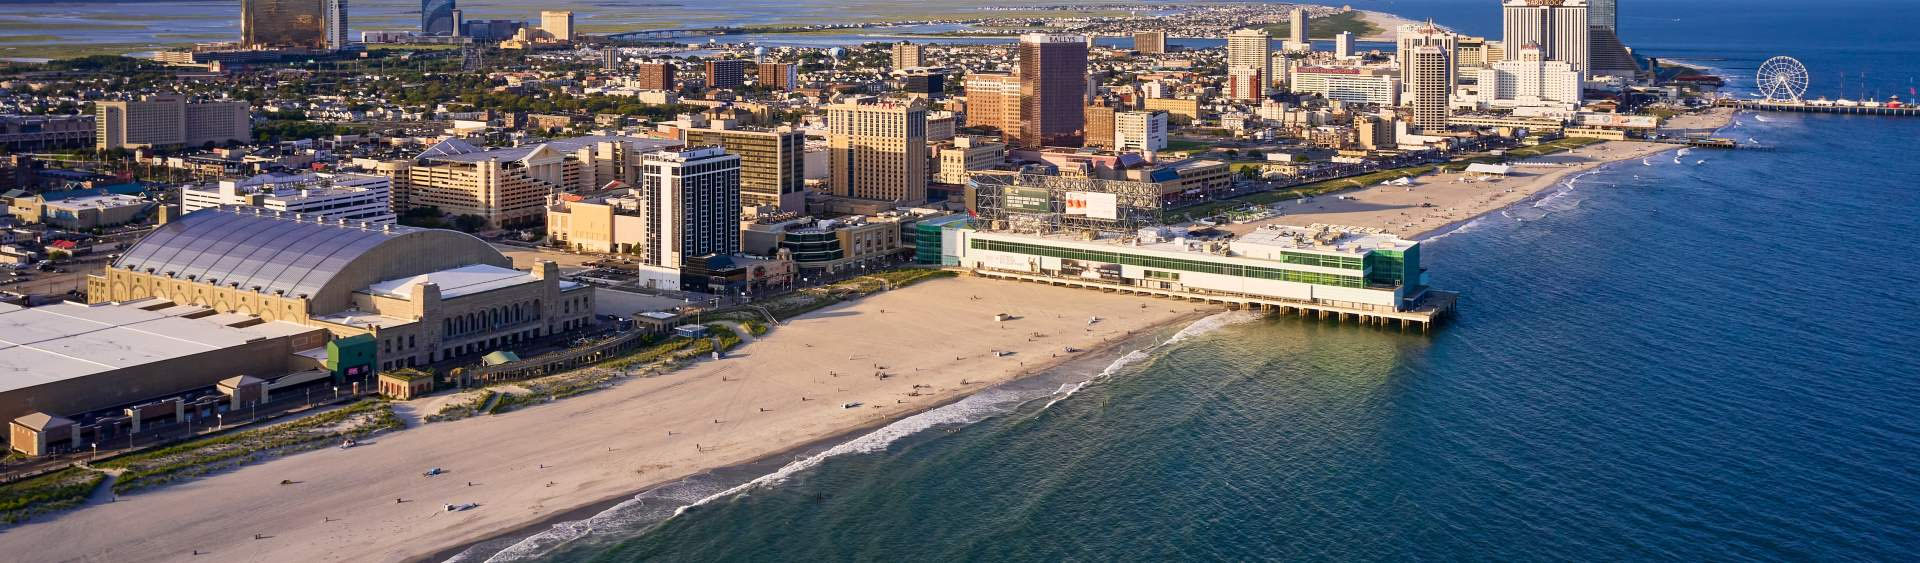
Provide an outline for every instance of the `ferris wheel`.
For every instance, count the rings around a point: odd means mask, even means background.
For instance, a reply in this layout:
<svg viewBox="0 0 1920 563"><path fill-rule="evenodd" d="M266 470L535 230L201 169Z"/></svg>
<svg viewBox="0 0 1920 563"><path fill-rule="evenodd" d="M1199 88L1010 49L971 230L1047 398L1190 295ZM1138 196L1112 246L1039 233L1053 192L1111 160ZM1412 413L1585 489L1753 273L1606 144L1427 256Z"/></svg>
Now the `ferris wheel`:
<svg viewBox="0 0 1920 563"><path fill-rule="evenodd" d="M1777 56L1767 60L1760 66L1756 76L1756 83L1762 97L1769 101L1794 102L1800 101L1808 88L1809 80L1807 69L1800 61L1791 57Z"/></svg>

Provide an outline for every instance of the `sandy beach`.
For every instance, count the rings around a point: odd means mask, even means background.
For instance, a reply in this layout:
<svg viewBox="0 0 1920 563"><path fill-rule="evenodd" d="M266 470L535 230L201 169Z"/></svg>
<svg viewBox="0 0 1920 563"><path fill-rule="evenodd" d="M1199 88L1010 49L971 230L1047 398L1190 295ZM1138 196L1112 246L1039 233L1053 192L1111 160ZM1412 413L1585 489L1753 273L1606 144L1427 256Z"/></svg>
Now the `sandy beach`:
<svg viewBox="0 0 1920 563"><path fill-rule="evenodd" d="M1362 19L1378 31L1356 39L1360 41L1381 42L1392 42L1397 41L1397 29L1401 26L1422 23L1414 20L1410 20L1394 14L1383 12L1362 10Z"/></svg>
<svg viewBox="0 0 1920 563"><path fill-rule="evenodd" d="M295 455L49 517L0 533L0 549L32 561L397 561L453 548L708 469L750 462L806 444L902 417L1079 355L1063 351L1068 346L1084 350L1197 315L1191 304L1029 284L960 278L932 281L807 314L740 348L729 357L653 378L624 379L609 389L505 414L420 426L376 438L352 450L330 449ZM447 512L445 504L478 503L471 511ZM422 476L432 466L445 469L443 476ZM1010 313L1015 320L994 322L994 313Z"/></svg>
<svg viewBox="0 0 1920 563"><path fill-rule="evenodd" d="M1414 240L1437 234L1445 228L1522 202L1580 173L1618 161L1641 159L1680 148L1675 145L1629 141L1609 141L1567 152L1521 161L1514 166L1511 176L1468 182L1464 173L1433 173L1414 178L1411 186L1371 186L1321 195L1305 203L1283 202L1277 217L1223 227L1239 235L1270 224L1303 226L1318 223L1377 228ZM1708 114L1676 116L1662 128L1665 133L1676 135L1692 131L1711 131L1727 124L1734 110L1717 108Z"/></svg>

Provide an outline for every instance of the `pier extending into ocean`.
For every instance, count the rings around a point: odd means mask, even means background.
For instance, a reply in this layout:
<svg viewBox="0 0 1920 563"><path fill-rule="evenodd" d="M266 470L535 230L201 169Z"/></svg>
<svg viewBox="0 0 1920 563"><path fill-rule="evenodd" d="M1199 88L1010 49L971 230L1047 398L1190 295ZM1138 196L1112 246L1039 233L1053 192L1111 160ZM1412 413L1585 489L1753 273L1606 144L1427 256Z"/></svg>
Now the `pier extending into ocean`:
<svg viewBox="0 0 1920 563"><path fill-rule="evenodd" d="M1458 299L1458 293L1429 289L1414 308L1402 311L1357 309L1326 304L1284 300L1252 295L1209 292L1179 291L1101 282L1082 278L1068 278L985 269L961 270L977 277L1040 283L1056 286L1100 290L1112 293L1161 297L1263 311L1281 315L1292 315L1389 328L1397 328L1402 331L1415 330L1425 335L1454 312Z"/></svg>
<svg viewBox="0 0 1920 563"><path fill-rule="evenodd" d="M1743 100L1723 99L1716 102L1717 107L1734 107L1747 110L1810 113L1825 113L1891 116L1920 117L1920 108L1906 105L1891 106L1876 102L1871 106L1860 102L1853 102L1849 105L1843 105L1838 102L1781 102L1757 100Z"/></svg>

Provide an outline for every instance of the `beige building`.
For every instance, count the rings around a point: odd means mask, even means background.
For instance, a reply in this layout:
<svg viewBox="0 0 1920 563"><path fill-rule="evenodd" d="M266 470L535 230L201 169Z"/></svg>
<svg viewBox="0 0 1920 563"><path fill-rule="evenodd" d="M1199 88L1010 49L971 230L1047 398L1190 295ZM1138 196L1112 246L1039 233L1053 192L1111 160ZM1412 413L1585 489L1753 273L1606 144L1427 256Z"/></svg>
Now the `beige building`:
<svg viewBox="0 0 1920 563"><path fill-rule="evenodd" d="M1271 59L1271 37L1264 29L1248 28L1235 30L1227 35L1227 67L1231 69L1238 67L1250 68L1259 72L1259 76L1268 79L1274 76Z"/></svg>
<svg viewBox="0 0 1920 563"><path fill-rule="evenodd" d="M988 142L973 136L963 136L953 139L952 146L938 151L937 167L934 173L934 182L944 184L963 185L972 171L989 169L1005 160L1006 145L1002 143Z"/></svg>
<svg viewBox="0 0 1920 563"><path fill-rule="evenodd" d="M775 129L750 129L732 128L726 121L712 121L707 128L692 128L679 130L687 146L722 146L727 152L741 157L740 199L743 206L774 205L785 211L803 211L805 206L805 136L801 131L785 126Z"/></svg>
<svg viewBox="0 0 1920 563"><path fill-rule="evenodd" d="M1202 118L1199 100L1194 98L1148 98L1144 100L1143 109L1151 111L1166 111L1171 121L1176 124L1184 124Z"/></svg>
<svg viewBox="0 0 1920 563"><path fill-rule="evenodd" d="M924 66L924 46L907 42L901 42L893 45L892 50L892 68L899 69L913 68Z"/></svg>
<svg viewBox="0 0 1920 563"><path fill-rule="evenodd" d="M164 224L120 256L104 273L89 276L87 297L93 303L151 300L204 308L215 314L232 314L325 329L340 337L367 335L375 339L380 370L428 364L452 358L475 356L533 339L583 328L592 323L592 287L561 280L556 264L542 261L529 272L512 269L512 260L480 239L455 231L339 221L320 222L254 208L201 210Z"/></svg>
<svg viewBox="0 0 1920 563"><path fill-rule="evenodd" d="M1097 100L1093 105L1088 105L1085 109L1085 137L1083 141L1083 147L1111 148L1115 146L1115 107Z"/></svg>
<svg viewBox="0 0 1920 563"><path fill-rule="evenodd" d="M558 42L570 42L575 39L574 20L574 13L570 11L542 11L540 30L544 34L546 39Z"/></svg>
<svg viewBox="0 0 1920 563"><path fill-rule="evenodd" d="M208 143L251 142L250 105L244 101L189 102L183 95L149 95L138 101L104 101L95 103L96 149L100 150L179 146L198 146Z"/></svg>
<svg viewBox="0 0 1920 563"><path fill-rule="evenodd" d="M771 217L746 224L743 235L744 251L751 254L773 255L786 252L801 271L838 272L859 264L870 264L909 250L902 237L901 224L897 218L853 216L829 220L820 220L810 217Z"/></svg>
<svg viewBox="0 0 1920 563"><path fill-rule="evenodd" d="M1398 146L1395 136L1395 126L1392 119L1371 115L1362 115L1353 117L1353 126L1355 131L1357 144L1364 149L1373 150L1393 149Z"/></svg>
<svg viewBox="0 0 1920 563"><path fill-rule="evenodd" d="M830 169L830 191L835 196L916 204L926 200L928 153L925 107L918 102L908 103L856 103L833 105L828 110Z"/></svg>
<svg viewBox="0 0 1920 563"><path fill-rule="evenodd" d="M145 216L155 203L142 197L114 194L101 194L84 196L46 202L40 205L42 214L39 222L67 229L88 229L129 224Z"/></svg>
<svg viewBox="0 0 1920 563"><path fill-rule="evenodd" d="M636 186L643 153L681 144L675 141L618 136L589 136L511 148L483 149L455 138L438 143L411 161L384 162L374 167L376 172L392 177L394 209L401 211L429 206L451 215L476 215L486 218L489 227L500 228L536 226L544 222L547 196L563 192L579 193L603 188L615 182Z"/></svg>
<svg viewBox="0 0 1920 563"><path fill-rule="evenodd" d="M621 190L616 193L595 197L582 197L569 194L557 197L547 210L547 228L549 240L553 243L567 249L579 252L629 254L639 253L647 243L646 219L641 215L642 202L634 190Z"/></svg>
<svg viewBox="0 0 1920 563"><path fill-rule="evenodd" d="M966 100L966 125L970 127L989 127L1000 131L1004 140L1017 134L1020 122L1020 82L1013 74L995 73L974 73L966 76L963 84Z"/></svg>
<svg viewBox="0 0 1920 563"><path fill-rule="evenodd" d="M1202 159L1190 159L1171 164L1147 173L1134 175L1131 180L1156 182L1160 187L1161 193L1166 196L1206 194L1210 196L1216 196L1233 188L1233 177L1230 164L1226 161ZM1174 177L1163 180L1156 179L1166 171L1171 171Z"/></svg>
<svg viewBox="0 0 1920 563"><path fill-rule="evenodd" d="M1134 50L1141 54L1162 54L1166 52L1166 36L1164 31L1142 31L1132 33L1133 46Z"/></svg>

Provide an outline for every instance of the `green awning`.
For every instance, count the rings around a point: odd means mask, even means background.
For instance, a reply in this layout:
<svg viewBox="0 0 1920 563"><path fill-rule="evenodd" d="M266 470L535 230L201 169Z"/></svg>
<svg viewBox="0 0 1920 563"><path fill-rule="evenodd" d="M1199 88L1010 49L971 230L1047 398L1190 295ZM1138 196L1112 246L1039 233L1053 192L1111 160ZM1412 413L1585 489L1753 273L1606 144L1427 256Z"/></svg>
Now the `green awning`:
<svg viewBox="0 0 1920 563"><path fill-rule="evenodd" d="M482 360L484 364L490 366L506 364L520 361L520 358L515 354L509 351L494 351L483 356Z"/></svg>

